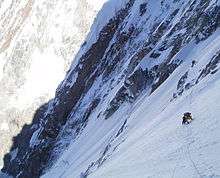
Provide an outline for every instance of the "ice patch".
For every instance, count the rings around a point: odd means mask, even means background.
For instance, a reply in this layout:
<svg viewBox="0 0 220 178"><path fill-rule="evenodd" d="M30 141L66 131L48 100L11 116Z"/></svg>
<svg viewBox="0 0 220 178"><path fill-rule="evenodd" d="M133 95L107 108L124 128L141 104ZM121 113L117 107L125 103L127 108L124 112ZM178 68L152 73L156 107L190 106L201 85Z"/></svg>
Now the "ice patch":
<svg viewBox="0 0 220 178"><path fill-rule="evenodd" d="M10 153L11 158L10 161L13 161L16 157L18 153L18 148L17 148L12 151Z"/></svg>

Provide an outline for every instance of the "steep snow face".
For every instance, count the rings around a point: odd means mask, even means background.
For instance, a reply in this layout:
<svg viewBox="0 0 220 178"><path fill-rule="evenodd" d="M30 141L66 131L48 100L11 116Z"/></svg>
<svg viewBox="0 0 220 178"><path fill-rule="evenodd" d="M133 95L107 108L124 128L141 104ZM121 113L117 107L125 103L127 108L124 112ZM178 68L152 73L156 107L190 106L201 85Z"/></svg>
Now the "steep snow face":
<svg viewBox="0 0 220 178"><path fill-rule="evenodd" d="M136 177L140 178L149 177L176 177L180 178L191 177L211 177L218 178L220 175L220 135L219 131L220 123L219 119L220 105L219 101L220 97L219 93L220 87L220 72L215 77L211 76L205 81L187 92L180 98L172 102L170 100L173 91L176 87L178 72L182 73L186 64L179 68L163 85L162 87L149 97L144 97L136 107L128 118L126 131L123 135L123 140L118 140L112 143L107 154L108 158L103 165L88 176L90 178L131 178ZM74 162L72 162L76 156L72 157L71 149L77 150L73 146L66 152L62 158L64 163L59 162L45 177L51 177L58 174L57 170L63 171L62 177L77 177L80 171L85 170L85 165L89 164L96 156L98 159L98 153L95 157L91 149L100 149L101 147L95 137L93 141L96 144L91 148L84 149L85 152ZM190 125L182 126L181 121L184 111L192 112L194 120ZM113 132L116 130L114 127L109 131ZM114 116L118 119L119 114ZM68 167L64 164L68 162ZM94 130L89 132L96 132Z"/></svg>
<svg viewBox="0 0 220 178"><path fill-rule="evenodd" d="M149 96L149 93L142 94L132 105L126 104L120 107L109 119L104 121L100 118L99 113L103 108L103 104L97 107L91 115L86 127L81 133L79 137L74 140L50 170L42 177L47 178L58 176L65 178L76 177L108 178L159 177L177 177L181 178L190 177L219 177L220 173L220 137L219 129L220 125L219 117L220 109L220 96L219 92L220 88L220 52L220 31L218 30L207 39L198 44L192 43L182 49L178 54L178 58L185 58L181 64L159 88ZM193 114L194 121L189 125L183 126L181 125L183 113L188 111ZM214 68L210 67L210 73L201 77L214 60L219 62ZM68 136L62 139L61 142L65 143ZM183 78L185 75L187 71L187 77ZM192 63L193 59L197 62ZM180 89L181 85L185 86Z"/></svg>
<svg viewBox="0 0 220 178"><path fill-rule="evenodd" d="M25 123L30 123L34 114L36 109L53 97L57 86L63 78L73 58L86 37L94 18L105 1L101 0L97 2L82 0L84 1L72 0L43 0L41 1L27 0L12 1L8 0L1 0L0 5L0 80L0 140L3 144L0 149L0 168L2 165L2 157L11 144L11 138L17 134Z"/></svg>
<svg viewBox="0 0 220 178"><path fill-rule="evenodd" d="M220 42L220 9L218 1L206 0L162 0L158 1L150 0L123 0L119 1L111 0L105 4L92 25L90 32L75 58L75 59L66 76L57 89L55 97L51 101L40 108L34 118L34 122L21 132L16 138L10 153L6 155L3 171L11 175L21 177L68 177L78 178L93 177L190 177L215 176L219 175L219 127L218 117L219 109L219 92ZM195 119L190 126L181 126L181 117L185 111L191 112ZM218 150L212 153L213 149ZM184 170L183 174L180 170Z"/></svg>
<svg viewBox="0 0 220 178"><path fill-rule="evenodd" d="M183 63L169 78L161 87L150 96L144 95L128 109L125 105L119 111L104 123L98 120L95 114L92 115L87 127L79 138L73 143L69 147L54 166L43 178L48 178L58 176L65 178L85 177L89 173L88 178L131 178L135 177L139 178L150 177L176 177L180 178L191 177L211 177L218 178L220 174L220 135L219 131L220 123L219 119L220 105L220 96L219 92L220 88L220 72L209 76L200 83L186 92L180 97L171 102L173 93L176 89L180 75L185 73L186 69L192 67L189 61ZM187 111L192 112L194 120L191 124L185 126L181 125L183 113ZM201 52L207 44L203 43L203 47L194 49L193 53L189 53L188 57L200 57L207 54L205 50ZM199 63L196 68L204 68ZM216 43L209 41L211 46ZM218 32L215 37L220 37ZM208 62L207 58L203 61ZM197 55L193 54L198 51ZM192 74L192 78L196 76ZM96 165L100 162L100 166Z"/></svg>

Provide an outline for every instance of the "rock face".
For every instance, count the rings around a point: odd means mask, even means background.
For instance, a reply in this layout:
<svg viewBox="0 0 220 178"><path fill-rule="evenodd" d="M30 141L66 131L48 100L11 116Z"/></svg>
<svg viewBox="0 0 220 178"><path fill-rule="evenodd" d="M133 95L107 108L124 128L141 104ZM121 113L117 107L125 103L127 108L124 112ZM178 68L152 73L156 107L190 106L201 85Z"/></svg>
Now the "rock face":
<svg viewBox="0 0 220 178"><path fill-rule="evenodd" d="M179 81L177 85L177 91L174 91L170 102L181 96L184 92L200 82L204 78L209 75L214 75L218 70L219 62L219 48L215 48L207 59L210 62L202 64L203 69L198 69L195 67L197 62L204 62L188 58L187 54L214 34L220 25L220 8L219 3L209 0L161 0L156 2L152 0L146 1L123 0L119 3L113 0L108 2L100 12L96 20L91 29L90 34L79 51L63 82L57 88L55 97L46 104L41 107L35 115L33 123L22 130L21 134L16 137L11 152L5 156L3 171L11 175L21 177L38 177L48 171L55 163L58 158L69 145L81 138L92 117L97 119L97 123L100 122L105 123L116 113L122 108L126 106L131 106L144 94L150 95L156 91L170 76L183 63L187 61L192 62L191 67L185 69L185 74L179 77ZM119 138L121 134L126 128L127 120L125 120L117 132L115 137L107 144L99 159L95 160L89 164L87 169L80 176L85 177L98 168L107 160L111 152L113 152L118 146L113 144L114 140ZM67 47L63 46L63 51L59 47L59 51L68 59L72 50L67 52ZM187 77L192 73L192 67L194 72L198 73L191 78ZM21 143L18 138L23 138L23 142ZM67 41L72 38L65 37ZM51 38L48 43L53 43ZM67 161L66 165L70 165Z"/></svg>
<svg viewBox="0 0 220 178"><path fill-rule="evenodd" d="M2 167L2 157L10 147L12 143L12 137L19 133L24 124L30 124L36 109L53 97L57 86L63 78L74 56L85 39L93 20L104 1L94 2L83 0L84 1L73 0L54 0L50 1L46 0L41 1L29 0L20 0L18 1L4 0L0 2L0 93L0 140L2 144L0 150L0 167Z"/></svg>

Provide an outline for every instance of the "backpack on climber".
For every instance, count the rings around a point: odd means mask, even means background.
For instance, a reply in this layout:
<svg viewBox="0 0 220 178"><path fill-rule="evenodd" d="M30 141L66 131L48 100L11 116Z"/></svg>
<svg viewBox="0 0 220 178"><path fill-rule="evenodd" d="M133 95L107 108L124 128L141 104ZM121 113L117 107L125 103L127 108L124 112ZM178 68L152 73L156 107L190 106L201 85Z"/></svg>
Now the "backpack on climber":
<svg viewBox="0 0 220 178"><path fill-rule="evenodd" d="M186 125L192 122L193 119L191 113L190 112L186 112L185 114L184 112L184 115L182 119L184 119L182 121L182 125Z"/></svg>

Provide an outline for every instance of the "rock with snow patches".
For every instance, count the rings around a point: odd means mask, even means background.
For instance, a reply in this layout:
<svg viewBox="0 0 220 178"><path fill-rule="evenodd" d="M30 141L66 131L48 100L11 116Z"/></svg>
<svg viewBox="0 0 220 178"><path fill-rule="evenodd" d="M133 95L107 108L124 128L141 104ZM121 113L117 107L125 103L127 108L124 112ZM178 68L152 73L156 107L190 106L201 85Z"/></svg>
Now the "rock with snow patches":
<svg viewBox="0 0 220 178"><path fill-rule="evenodd" d="M218 135L219 122L216 117L219 106L219 82L220 78L219 71L220 34L219 29L220 2L211 0L157 0L137 0L109 0L98 14L89 34L61 84L57 88L55 97L41 109L42 113L36 116L36 121L29 127L27 132L27 137L21 145L16 144L11 151L5 158L4 172L15 177L94 177L99 178L158 177L189 177L216 176L220 173L217 155L220 151L210 152L211 149L219 150L220 139ZM190 112L198 119L187 127L181 127L181 116L186 111ZM217 104L208 109L208 107L214 100ZM200 111L204 113L201 120L198 118ZM208 103L201 103L204 99Z"/></svg>

